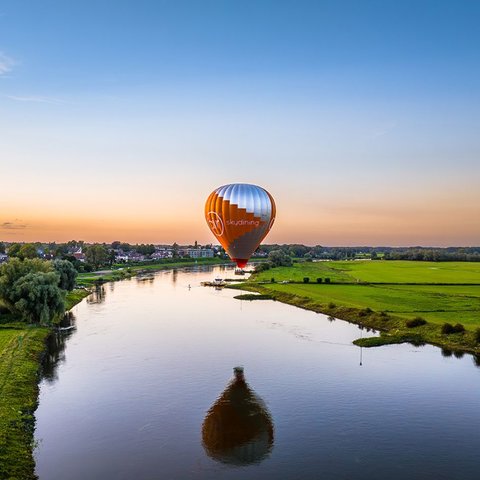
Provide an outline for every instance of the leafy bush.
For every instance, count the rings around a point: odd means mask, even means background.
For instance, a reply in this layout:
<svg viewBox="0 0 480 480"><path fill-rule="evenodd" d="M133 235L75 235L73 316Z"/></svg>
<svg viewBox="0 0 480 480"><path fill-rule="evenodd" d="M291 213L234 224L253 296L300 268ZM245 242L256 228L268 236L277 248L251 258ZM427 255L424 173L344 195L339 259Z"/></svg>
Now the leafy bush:
<svg viewBox="0 0 480 480"><path fill-rule="evenodd" d="M461 333L465 332L465 326L464 328L463 324L457 323L453 328L455 333Z"/></svg>
<svg viewBox="0 0 480 480"><path fill-rule="evenodd" d="M271 279L271 283L275 283L275 279L273 276Z"/></svg>
<svg viewBox="0 0 480 480"><path fill-rule="evenodd" d="M406 326L409 328L413 328L421 326L427 324L427 321L421 317L416 317L413 319L409 320L406 322Z"/></svg>
<svg viewBox="0 0 480 480"><path fill-rule="evenodd" d="M465 332L465 328L462 324L458 323L454 326L449 323L444 323L441 330L442 334L446 334L461 333Z"/></svg>
<svg viewBox="0 0 480 480"><path fill-rule="evenodd" d="M316 281L318 283L322 283L323 279L321 278L317 278Z"/></svg>
<svg viewBox="0 0 480 480"><path fill-rule="evenodd" d="M442 325L441 332L443 334L450 334L454 333L454 329L453 325L447 322Z"/></svg>
<svg viewBox="0 0 480 480"><path fill-rule="evenodd" d="M271 262L272 267L285 266L291 266L292 264L292 258L282 250L273 250L269 253L268 257L270 264Z"/></svg>
<svg viewBox="0 0 480 480"><path fill-rule="evenodd" d="M361 316L363 317L371 314L374 311L371 308L367 307L359 312L359 316Z"/></svg>
<svg viewBox="0 0 480 480"><path fill-rule="evenodd" d="M329 302L328 307L329 308L331 309L336 308L336 304L332 302Z"/></svg>
<svg viewBox="0 0 480 480"><path fill-rule="evenodd" d="M480 344L480 328L477 328L475 332L475 339L478 344Z"/></svg>
<svg viewBox="0 0 480 480"><path fill-rule="evenodd" d="M308 283L310 282L310 278L308 277L304 277L303 280L304 283Z"/></svg>
<svg viewBox="0 0 480 480"><path fill-rule="evenodd" d="M257 273L271 269L270 268L270 263L268 262L264 262L257 264L255 267L254 272Z"/></svg>
<svg viewBox="0 0 480 480"><path fill-rule="evenodd" d="M328 277L325 278L325 283L330 283L330 278Z"/></svg>

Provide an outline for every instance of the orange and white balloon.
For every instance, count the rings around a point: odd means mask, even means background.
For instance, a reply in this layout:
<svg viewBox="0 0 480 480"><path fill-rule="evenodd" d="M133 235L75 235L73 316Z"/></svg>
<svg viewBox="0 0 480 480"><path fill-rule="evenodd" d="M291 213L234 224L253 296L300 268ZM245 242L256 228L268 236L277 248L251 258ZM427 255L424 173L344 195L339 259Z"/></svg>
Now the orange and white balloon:
<svg viewBox="0 0 480 480"><path fill-rule="evenodd" d="M211 230L232 260L241 268L245 267L250 257L271 229L275 219L276 209L273 197L264 189L256 185L236 183L222 186L213 191L208 198L205 205L205 214L206 220Z"/></svg>

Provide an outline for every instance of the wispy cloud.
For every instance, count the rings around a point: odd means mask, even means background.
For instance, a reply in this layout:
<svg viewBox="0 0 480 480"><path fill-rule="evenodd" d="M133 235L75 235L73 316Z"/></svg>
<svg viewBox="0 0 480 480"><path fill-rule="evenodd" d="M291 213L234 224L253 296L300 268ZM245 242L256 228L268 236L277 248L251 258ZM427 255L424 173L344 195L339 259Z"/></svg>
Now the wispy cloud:
<svg viewBox="0 0 480 480"><path fill-rule="evenodd" d="M24 223L20 223L17 221L13 221L15 222L3 222L0 226L0 230L22 230L28 227L28 225Z"/></svg>
<svg viewBox="0 0 480 480"><path fill-rule="evenodd" d="M62 104L66 103L65 101L52 97L41 96L33 95L22 96L10 95L5 95L5 97L11 100L22 102L46 103L51 104Z"/></svg>
<svg viewBox="0 0 480 480"><path fill-rule="evenodd" d="M11 58L6 55L2 52L0 52L0 76L8 74L13 68L16 62Z"/></svg>

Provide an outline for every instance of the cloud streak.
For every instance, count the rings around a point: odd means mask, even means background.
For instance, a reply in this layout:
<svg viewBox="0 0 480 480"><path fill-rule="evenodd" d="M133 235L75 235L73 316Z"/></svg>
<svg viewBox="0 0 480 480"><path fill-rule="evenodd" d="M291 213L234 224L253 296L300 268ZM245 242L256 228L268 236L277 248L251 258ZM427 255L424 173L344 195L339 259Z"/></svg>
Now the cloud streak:
<svg viewBox="0 0 480 480"><path fill-rule="evenodd" d="M28 227L28 225L26 224L15 222L3 222L0 226L0 230L22 230Z"/></svg>
<svg viewBox="0 0 480 480"><path fill-rule="evenodd" d="M59 99L51 97L39 96L35 95L21 96L9 95L5 95L5 97L11 100L22 102L44 103L53 104L64 104L65 102Z"/></svg>
<svg viewBox="0 0 480 480"><path fill-rule="evenodd" d="M15 66L15 61L11 58L6 55L2 52L0 52L0 76L8 74L13 68L14 64Z"/></svg>

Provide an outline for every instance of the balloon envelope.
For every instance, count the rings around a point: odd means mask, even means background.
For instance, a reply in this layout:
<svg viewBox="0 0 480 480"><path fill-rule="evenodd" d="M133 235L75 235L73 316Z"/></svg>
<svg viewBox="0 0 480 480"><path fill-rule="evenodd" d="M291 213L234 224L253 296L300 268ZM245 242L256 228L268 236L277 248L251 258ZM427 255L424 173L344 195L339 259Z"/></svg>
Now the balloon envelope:
<svg viewBox="0 0 480 480"><path fill-rule="evenodd" d="M270 230L275 219L276 209L273 197L264 189L256 185L236 183L222 186L213 191L208 198L205 205L205 214L206 220L211 230L232 260L241 268L245 267L250 257Z"/></svg>

